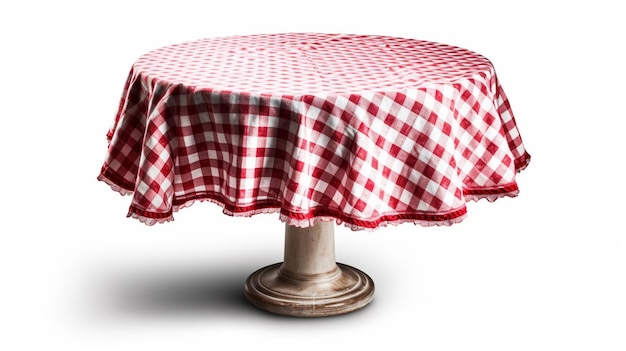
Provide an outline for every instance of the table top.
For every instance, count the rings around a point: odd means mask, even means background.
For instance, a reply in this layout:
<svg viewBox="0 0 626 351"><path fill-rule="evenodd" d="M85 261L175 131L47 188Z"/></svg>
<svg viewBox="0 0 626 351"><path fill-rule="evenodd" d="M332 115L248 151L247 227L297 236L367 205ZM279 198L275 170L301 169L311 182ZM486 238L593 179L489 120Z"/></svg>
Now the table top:
<svg viewBox="0 0 626 351"><path fill-rule="evenodd" d="M119 109L108 132L108 151L98 179L123 194L133 195L128 215L150 225L173 220L174 212L199 200L219 204L227 215L242 216L274 212L286 223L304 228L320 220L332 220L356 230L409 222L424 225L447 225L461 221L466 215L466 202L484 199L491 201L504 196L516 196L519 190L514 176L531 161L521 139L511 107L489 59L460 47L414 39L367 35L306 33L285 33L200 39L163 47L142 55L132 66L122 92Z"/></svg>

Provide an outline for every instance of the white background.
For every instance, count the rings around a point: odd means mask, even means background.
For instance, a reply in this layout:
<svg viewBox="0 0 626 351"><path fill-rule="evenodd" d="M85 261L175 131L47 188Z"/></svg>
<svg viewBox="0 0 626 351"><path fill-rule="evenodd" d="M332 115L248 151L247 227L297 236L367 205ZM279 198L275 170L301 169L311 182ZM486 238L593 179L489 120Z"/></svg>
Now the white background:
<svg viewBox="0 0 626 351"><path fill-rule="evenodd" d="M0 128L1 136L0 350L121 350L298 349L379 348L440 350L626 350L626 232L624 228L625 92L623 11L608 1L580 2L424 1L124 1L14 1L0 9ZM518 198L468 204L468 218L457 226L429 228L407 225L370 232L352 232L342 227L336 230L337 260L365 270L376 282L375 300L365 309L345 316L319 319L301 319L273 316L249 306L242 296L243 281L255 269L282 260L283 227L274 214L238 220L222 215L216 205L201 203L177 213L173 223L148 227L125 217L130 201L96 180L106 149L105 134L113 118L126 76L134 60L146 51L176 42L223 35L305 31L392 35L438 41L474 50L491 59L510 100L525 144L534 159L517 178L521 192Z"/></svg>

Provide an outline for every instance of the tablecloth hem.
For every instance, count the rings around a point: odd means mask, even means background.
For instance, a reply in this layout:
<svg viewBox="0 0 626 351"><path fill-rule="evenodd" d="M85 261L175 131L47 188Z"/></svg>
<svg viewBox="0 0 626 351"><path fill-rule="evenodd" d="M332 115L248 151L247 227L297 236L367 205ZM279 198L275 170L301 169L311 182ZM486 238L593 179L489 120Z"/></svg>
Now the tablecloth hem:
<svg viewBox="0 0 626 351"><path fill-rule="evenodd" d="M227 205L224 199L218 199L205 194L205 196L184 200L173 206L170 212L162 213L152 212L137 208L131 205L127 217L135 219L149 226L170 222L174 220L173 214L184 208L192 206L195 202L208 202L213 203L221 207L224 214L234 217L250 217L260 214L266 214L279 213L280 222L299 227L309 227L320 221L335 221L338 225L342 225L354 231L364 230L371 231L381 227L394 226L409 223L426 227L435 226L449 226L463 221L466 217L466 206L447 212L433 213L421 212L393 213L385 214L366 220L353 218L346 214L331 210L321 209L314 209L307 213L301 213L291 212L282 208L279 201L269 200L263 203L242 207ZM515 182L508 185L491 188L465 189L464 196L466 201L475 201L485 200L492 202L505 197L516 197L520 192ZM132 195L133 191L119 185L102 173L96 178L106 184L114 191L122 195Z"/></svg>
<svg viewBox="0 0 626 351"><path fill-rule="evenodd" d="M516 182L504 185L498 186L491 188L485 187L464 189L464 199L467 201L471 201L476 202L482 200L486 200L489 202L493 202L501 198L510 197L517 197L520 192Z"/></svg>
<svg viewBox="0 0 626 351"><path fill-rule="evenodd" d="M99 176L98 174L97 180L103 182L109 186L113 191L118 193L123 196L127 196L132 194L135 191L127 189L119 185L114 181L105 176L103 171Z"/></svg>
<svg viewBox="0 0 626 351"><path fill-rule="evenodd" d="M161 224L173 221L174 219L172 214L166 215L162 217L154 217L156 218L149 217L139 214L135 212L131 209L128 213L127 217L135 219L146 225L151 226L155 225L156 223Z"/></svg>
<svg viewBox="0 0 626 351"><path fill-rule="evenodd" d="M528 165L529 165L531 160L531 156L528 152L524 152L522 156L515 160L515 168L518 173L526 169Z"/></svg>
<svg viewBox="0 0 626 351"><path fill-rule="evenodd" d="M127 216L136 219L149 226L159 223L166 223L174 220L173 214L184 208L192 206L195 202L211 202L221 207L223 214L234 217L250 217L260 214L269 214L278 213L281 222L298 227L309 227L320 221L333 221L354 231L366 230L371 231L388 226L395 226L406 223L411 223L425 227L436 226L449 226L460 222L466 218L466 206L446 212L435 213L419 212L393 213L384 214L372 219L357 219L341 212L321 208L313 209L307 213L299 213L291 212L280 207L268 205L264 206L230 207L220 200L209 197L203 197L190 200L173 207L170 213L154 213L131 206Z"/></svg>
<svg viewBox="0 0 626 351"><path fill-rule="evenodd" d="M342 220L332 216L318 216L303 220L295 219L285 215L280 215L281 222L298 227L308 227L313 225L320 221L334 221L337 225L341 225L354 231L374 231L378 229L390 226L397 226L410 223L424 227L439 226L450 226L454 224L462 222L466 218L466 213L463 213L462 215L444 220L435 221L419 219L402 218L388 219L379 222L375 220L371 222L356 220L359 222L376 223L376 226L366 225L361 225Z"/></svg>

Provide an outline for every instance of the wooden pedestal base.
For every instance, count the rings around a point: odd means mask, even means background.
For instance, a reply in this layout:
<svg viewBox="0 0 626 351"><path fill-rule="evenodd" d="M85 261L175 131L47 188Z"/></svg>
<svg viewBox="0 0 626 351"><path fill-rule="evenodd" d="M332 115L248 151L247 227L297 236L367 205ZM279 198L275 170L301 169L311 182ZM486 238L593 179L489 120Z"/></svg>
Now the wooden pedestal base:
<svg viewBox="0 0 626 351"><path fill-rule="evenodd" d="M335 262L334 238L334 222L319 222L312 227L300 228L286 225L284 262L271 265L258 270L249 276L245 285L245 295L248 301L257 307L272 313L301 317L320 317L344 314L364 307L372 300L374 292L374 284L371 278L356 268Z"/></svg>

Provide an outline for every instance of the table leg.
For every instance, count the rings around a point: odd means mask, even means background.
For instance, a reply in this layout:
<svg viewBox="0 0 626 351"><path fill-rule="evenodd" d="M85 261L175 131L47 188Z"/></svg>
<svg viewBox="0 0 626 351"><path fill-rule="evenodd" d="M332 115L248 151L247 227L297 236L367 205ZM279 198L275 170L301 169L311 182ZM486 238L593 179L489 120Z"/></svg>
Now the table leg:
<svg viewBox="0 0 626 351"><path fill-rule="evenodd" d="M354 311L366 306L373 299L374 283L368 275L355 268L335 262L334 222L318 222L312 227L302 228L286 225L285 234L284 262L271 265L258 270L247 278L245 286L245 295L248 301L257 307L276 314L301 317L318 317L338 315Z"/></svg>

